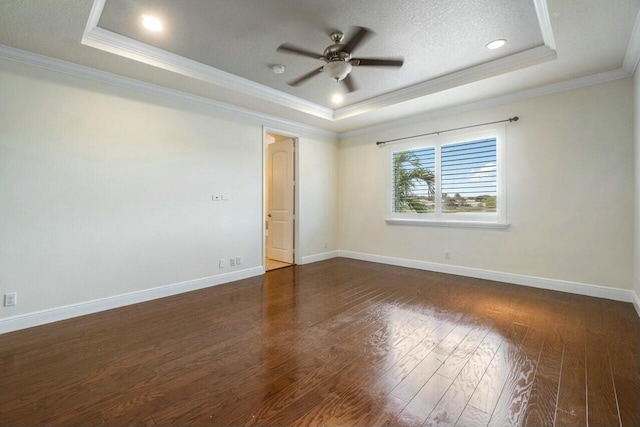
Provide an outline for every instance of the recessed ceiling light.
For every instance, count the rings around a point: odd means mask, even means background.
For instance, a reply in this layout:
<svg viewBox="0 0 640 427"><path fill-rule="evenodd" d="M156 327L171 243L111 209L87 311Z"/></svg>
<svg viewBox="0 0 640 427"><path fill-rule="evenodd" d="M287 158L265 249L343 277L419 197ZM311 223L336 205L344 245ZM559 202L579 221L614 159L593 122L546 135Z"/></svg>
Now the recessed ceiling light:
<svg viewBox="0 0 640 427"><path fill-rule="evenodd" d="M285 70L285 66L280 64L277 64L272 66L272 71L276 74L283 74Z"/></svg>
<svg viewBox="0 0 640 427"><path fill-rule="evenodd" d="M343 102L343 96L340 94L334 94L331 99L332 103L337 104L339 104Z"/></svg>
<svg viewBox="0 0 640 427"><path fill-rule="evenodd" d="M148 30L154 32L159 32L163 30L163 26L161 22L158 18L148 15L142 15L142 25Z"/></svg>
<svg viewBox="0 0 640 427"><path fill-rule="evenodd" d="M506 43L506 39L498 39L488 43L486 46L489 49L497 49L505 45Z"/></svg>

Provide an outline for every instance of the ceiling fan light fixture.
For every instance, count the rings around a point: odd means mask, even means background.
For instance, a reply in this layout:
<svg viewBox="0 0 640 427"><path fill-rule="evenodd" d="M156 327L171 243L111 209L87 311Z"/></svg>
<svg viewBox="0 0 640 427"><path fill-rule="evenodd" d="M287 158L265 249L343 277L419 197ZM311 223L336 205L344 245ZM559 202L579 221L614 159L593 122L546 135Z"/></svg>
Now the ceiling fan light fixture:
<svg viewBox="0 0 640 427"><path fill-rule="evenodd" d="M350 73L352 69L352 65L344 61L338 60L327 63L323 68L323 71L327 73L333 80L338 81L342 80Z"/></svg>
<svg viewBox="0 0 640 427"><path fill-rule="evenodd" d="M401 67L404 61L400 58L353 58L352 54L360 45L374 34L370 29L363 27L355 27L356 31L349 40L342 44L343 32L335 31L330 35L334 44L327 47L322 54L318 53L286 43L281 45L277 48L277 52L304 56L325 62L325 64L287 83L290 86L298 86L321 73L326 74L334 81L341 82L347 93L355 92L359 87L349 73L356 67L368 66L385 67Z"/></svg>
<svg viewBox="0 0 640 427"><path fill-rule="evenodd" d="M497 49L505 45L506 43L506 39L497 39L490 42L486 45L487 48L492 50Z"/></svg>
<svg viewBox="0 0 640 427"><path fill-rule="evenodd" d="M277 64L272 66L272 71L276 74L283 74L285 70L285 66L280 64Z"/></svg>
<svg viewBox="0 0 640 427"><path fill-rule="evenodd" d="M144 13L141 17L142 19L142 23L143 27L150 31L155 32L160 32L163 30L163 26L161 21L157 18L150 15L145 15Z"/></svg>

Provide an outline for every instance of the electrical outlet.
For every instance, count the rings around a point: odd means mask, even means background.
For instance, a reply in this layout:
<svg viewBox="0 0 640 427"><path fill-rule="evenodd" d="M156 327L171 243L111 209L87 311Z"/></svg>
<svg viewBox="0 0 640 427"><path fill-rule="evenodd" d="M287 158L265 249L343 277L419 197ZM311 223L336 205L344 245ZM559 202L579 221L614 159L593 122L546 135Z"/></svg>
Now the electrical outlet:
<svg viewBox="0 0 640 427"><path fill-rule="evenodd" d="M8 293L4 294L4 306L15 306L17 303L17 293L13 292L14 293Z"/></svg>
<svg viewBox="0 0 640 427"><path fill-rule="evenodd" d="M447 250L448 251L445 251L444 255L445 259L451 259L451 251Z"/></svg>
<svg viewBox="0 0 640 427"><path fill-rule="evenodd" d="M229 261L229 265L231 266L235 266L236 262L234 257L231 257Z"/></svg>
<svg viewBox="0 0 640 427"><path fill-rule="evenodd" d="M236 265L240 265L241 263L241 257L237 256L236 258L235 256L235 261Z"/></svg>
<svg viewBox="0 0 640 427"><path fill-rule="evenodd" d="M219 268L224 268L225 266L225 260L223 259L219 259Z"/></svg>

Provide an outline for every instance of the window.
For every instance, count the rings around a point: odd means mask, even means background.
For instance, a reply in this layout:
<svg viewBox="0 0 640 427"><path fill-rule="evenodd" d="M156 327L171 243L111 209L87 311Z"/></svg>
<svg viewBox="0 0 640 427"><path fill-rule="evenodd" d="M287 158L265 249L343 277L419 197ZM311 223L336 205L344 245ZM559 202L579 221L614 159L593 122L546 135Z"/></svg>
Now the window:
<svg viewBox="0 0 640 427"><path fill-rule="evenodd" d="M386 222L393 224L416 224L450 226L493 227L506 227L504 168L504 126L484 128L470 132L438 135L389 146L391 164L388 208Z"/></svg>

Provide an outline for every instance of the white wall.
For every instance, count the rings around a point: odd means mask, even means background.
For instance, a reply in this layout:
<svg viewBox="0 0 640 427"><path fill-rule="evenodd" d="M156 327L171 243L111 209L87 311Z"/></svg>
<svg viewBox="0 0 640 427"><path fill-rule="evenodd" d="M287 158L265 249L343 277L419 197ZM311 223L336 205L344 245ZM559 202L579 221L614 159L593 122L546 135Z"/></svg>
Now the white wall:
<svg viewBox="0 0 640 427"><path fill-rule="evenodd" d="M18 291L18 306L0 308L0 320L33 312L261 266L262 198L262 123L18 63L1 60L0 69L0 293ZM638 209L634 220L633 79L628 79L342 140L292 131L299 139L302 257L340 249L628 289L640 282L634 270L633 241L640 242ZM387 226L384 221L386 150L377 148L374 141L504 118L519 114L521 121L507 128L508 230L487 230L400 226ZM242 266L220 270L216 260L234 255L244 257ZM231 202L211 202L211 193L231 193ZM640 138L636 132L636 164L640 164ZM640 183L636 175L635 198L640 200ZM635 99L640 101L640 86L636 76ZM444 250L452 250L452 260L444 261Z"/></svg>
<svg viewBox="0 0 640 427"><path fill-rule="evenodd" d="M309 137L300 137L299 143L300 197L301 223L301 248L303 257L338 250L338 220L337 216L338 202L338 141L332 144L328 142L324 143L320 140ZM310 221L306 218L323 218L324 221Z"/></svg>
<svg viewBox="0 0 640 427"><path fill-rule="evenodd" d="M238 119L207 109L4 60L0 62L0 248L0 294L18 291L18 306L0 308L0 319L48 309L261 266L262 200L262 123ZM324 136L300 135L301 183L305 196L302 206L302 256L337 249L336 178L338 141ZM241 266L218 269L218 259L236 255L244 258ZM229 202L211 202L211 194L226 193L233 197Z"/></svg>
<svg viewBox="0 0 640 427"><path fill-rule="evenodd" d="M546 96L478 111L348 138L340 140L340 196L339 217L341 250L402 258L625 289L632 289L633 277L633 180L633 80L626 79L604 84ZM507 126L507 217L510 227L506 230L468 229L388 225L384 222L386 189L387 150L376 146L377 141L508 118L518 114L521 120ZM444 260L444 250L452 251L451 260Z"/></svg>
<svg viewBox="0 0 640 427"><path fill-rule="evenodd" d="M634 263L635 267L634 276L636 298L640 298L640 72L636 72L634 78L634 127L635 175L634 179L635 203L635 230L634 234L635 242Z"/></svg>

